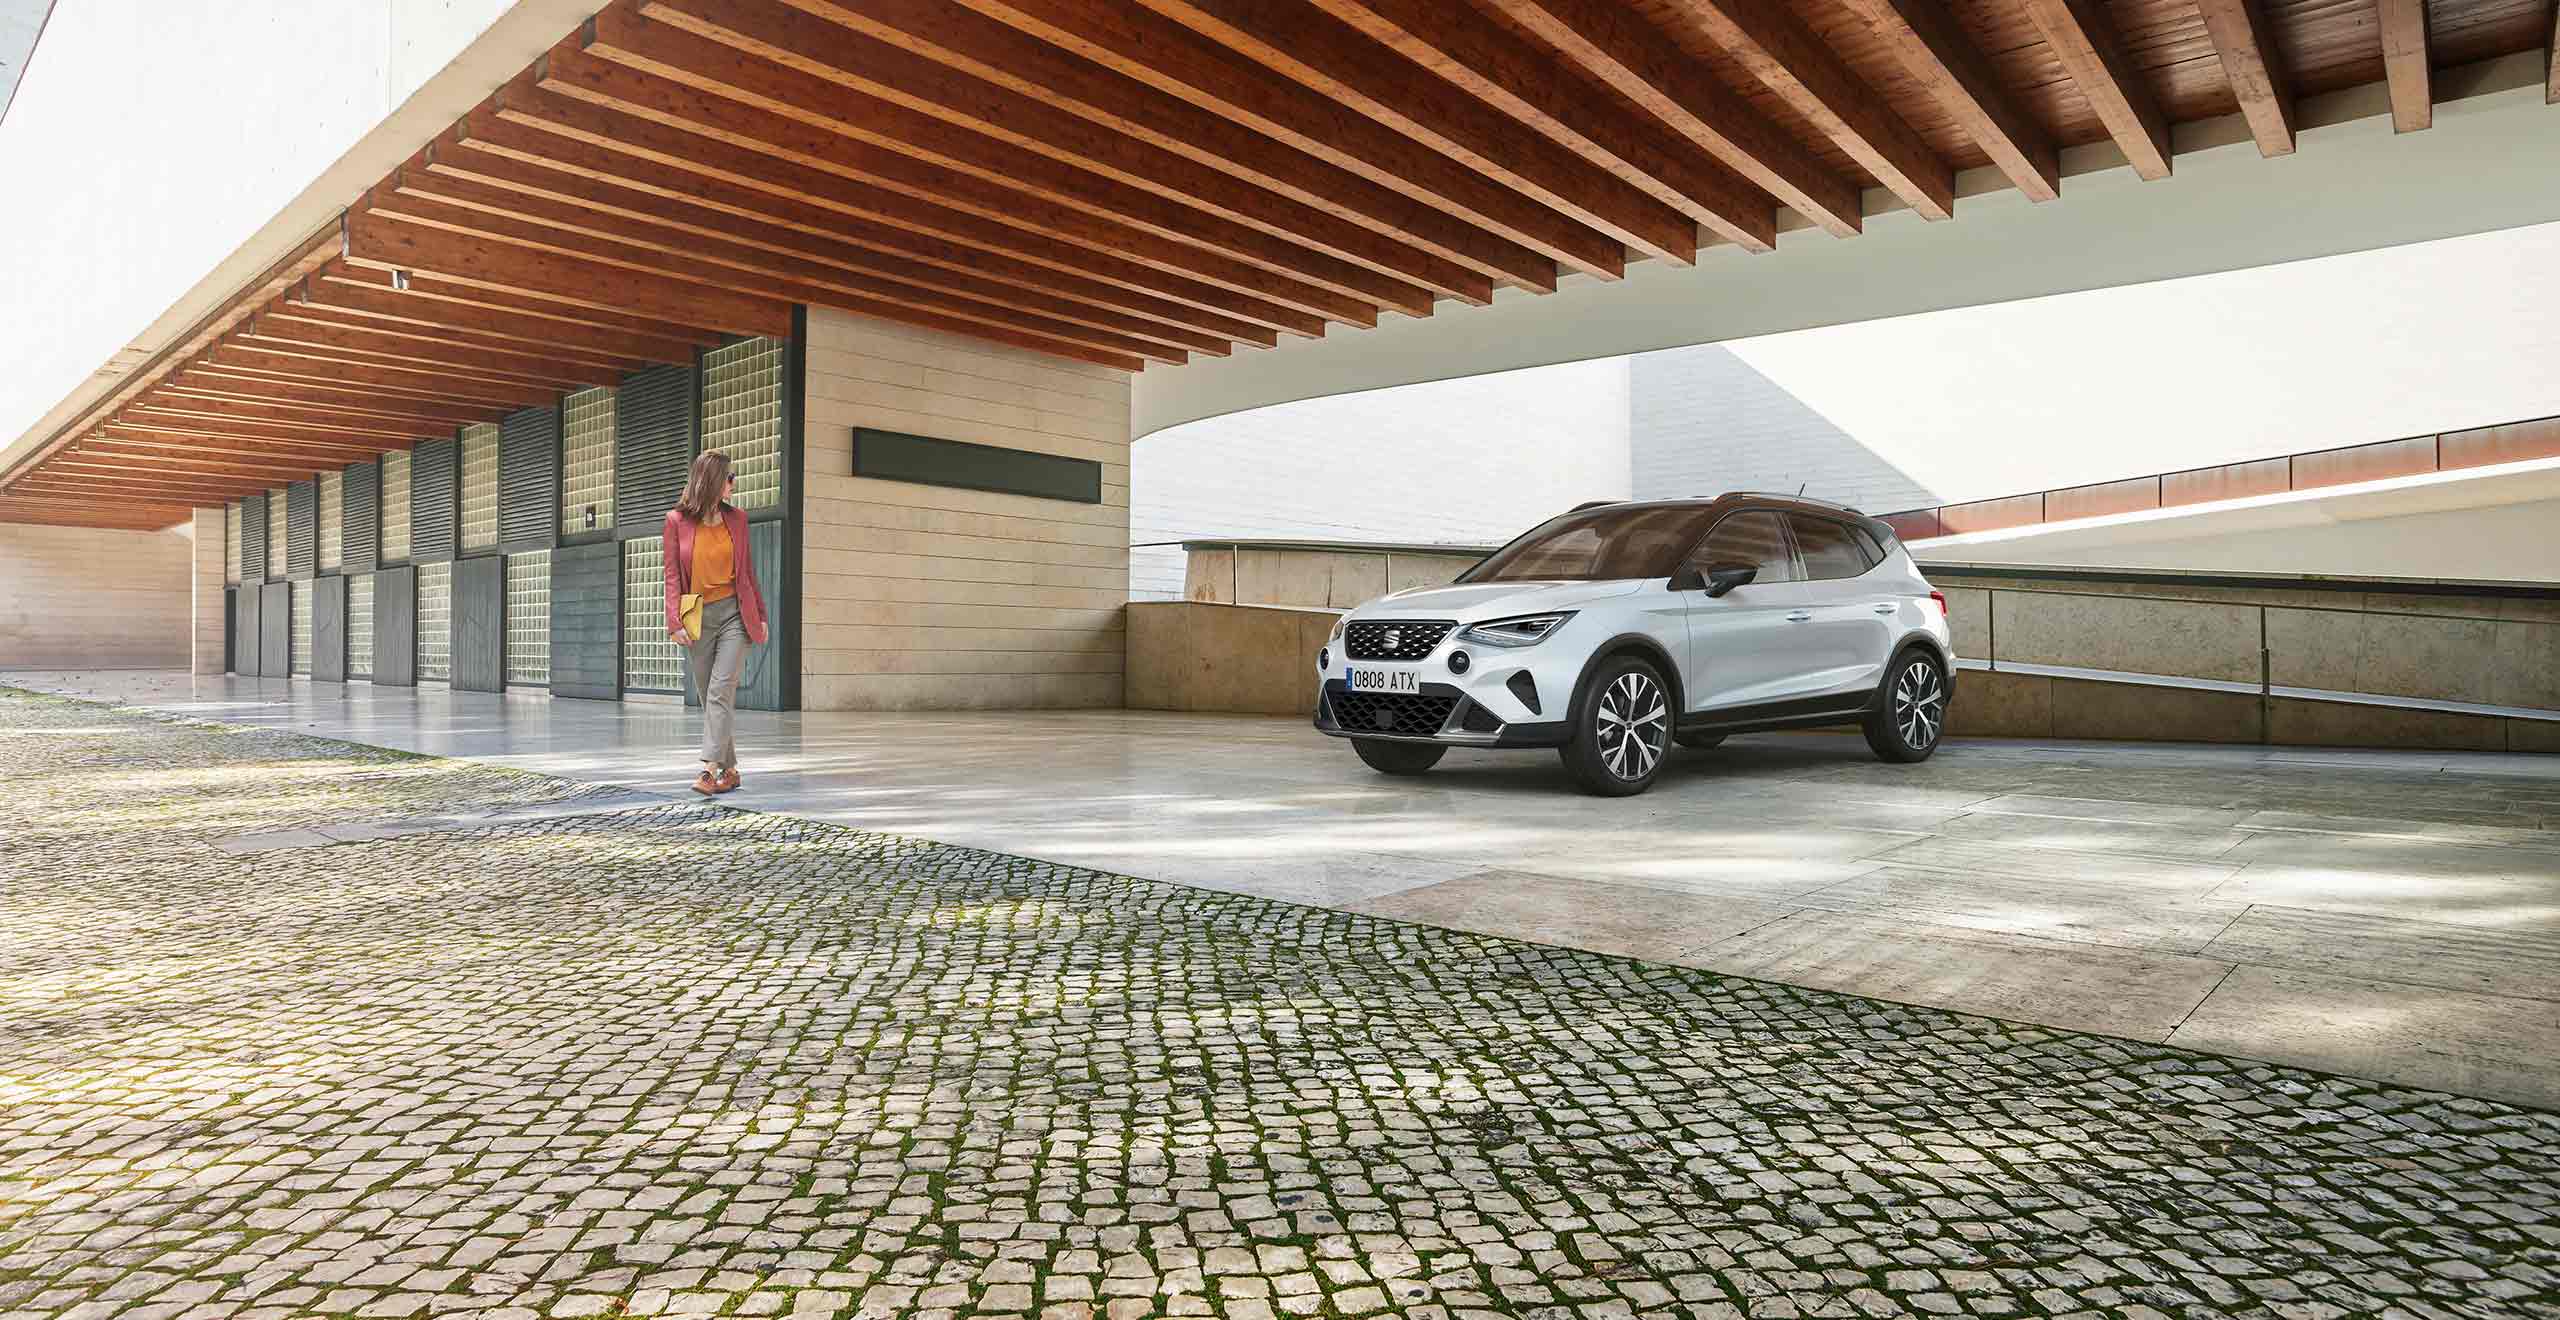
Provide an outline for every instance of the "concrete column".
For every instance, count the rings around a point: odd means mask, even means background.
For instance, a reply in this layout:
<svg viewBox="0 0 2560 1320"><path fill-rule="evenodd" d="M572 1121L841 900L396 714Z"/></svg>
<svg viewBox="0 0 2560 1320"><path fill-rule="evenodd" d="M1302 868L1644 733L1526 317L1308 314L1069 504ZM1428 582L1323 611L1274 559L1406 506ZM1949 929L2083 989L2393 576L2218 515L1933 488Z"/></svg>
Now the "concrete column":
<svg viewBox="0 0 2560 1320"><path fill-rule="evenodd" d="M192 510L192 604L189 627L191 673L198 675L221 675L224 671L225 592L226 582L226 511L220 507L199 507Z"/></svg>

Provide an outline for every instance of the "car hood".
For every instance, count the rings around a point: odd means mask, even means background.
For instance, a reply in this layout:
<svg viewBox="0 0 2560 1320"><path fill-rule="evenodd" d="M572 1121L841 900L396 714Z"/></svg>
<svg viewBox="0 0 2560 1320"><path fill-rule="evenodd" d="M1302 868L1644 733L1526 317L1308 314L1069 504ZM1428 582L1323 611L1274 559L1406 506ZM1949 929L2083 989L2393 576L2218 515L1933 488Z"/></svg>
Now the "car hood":
<svg viewBox="0 0 2560 1320"><path fill-rule="evenodd" d="M1512 581L1411 589L1379 598L1359 607L1353 614L1366 617L1402 616L1443 617L1472 622L1543 611L1573 609L1597 600L1629 594L1641 587L1638 580L1612 580L1604 581Z"/></svg>

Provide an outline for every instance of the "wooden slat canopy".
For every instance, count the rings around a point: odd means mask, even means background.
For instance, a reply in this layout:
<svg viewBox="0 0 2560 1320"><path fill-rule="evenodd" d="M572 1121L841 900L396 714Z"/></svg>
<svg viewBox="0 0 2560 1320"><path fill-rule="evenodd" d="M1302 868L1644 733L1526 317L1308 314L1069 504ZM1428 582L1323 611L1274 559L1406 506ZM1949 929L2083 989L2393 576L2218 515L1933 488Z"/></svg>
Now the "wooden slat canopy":
<svg viewBox="0 0 2560 1320"><path fill-rule="evenodd" d="M2550 0L1007 0L616 0L361 195L314 235L0 479L0 520L141 527L488 420L743 336L785 333L795 304L815 304L1129 371L1373 327L1382 316L1464 316L1505 289L1544 294L1568 275L1615 281L1633 261L1691 262L1710 244L1761 252L1806 226L1849 240L1880 206L1957 219L1957 172L1988 166L2036 202L2063 192L2062 150L2110 142L2143 179L2171 174L2174 126L2238 113L2264 155L2294 152L2296 99L2378 83L2402 132L2431 123L2431 71L2551 46Z"/></svg>

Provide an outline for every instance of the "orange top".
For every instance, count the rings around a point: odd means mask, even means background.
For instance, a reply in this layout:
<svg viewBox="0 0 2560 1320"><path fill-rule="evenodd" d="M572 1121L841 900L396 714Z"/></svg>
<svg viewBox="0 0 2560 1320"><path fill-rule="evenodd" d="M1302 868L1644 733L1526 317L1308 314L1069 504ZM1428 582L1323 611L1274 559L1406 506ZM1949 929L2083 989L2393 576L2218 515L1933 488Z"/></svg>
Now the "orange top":
<svg viewBox="0 0 2560 1320"><path fill-rule="evenodd" d="M707 603L732 597L735 592L734 549L724 516L698 525L694 540L691 566L693 591Z"/></svg>

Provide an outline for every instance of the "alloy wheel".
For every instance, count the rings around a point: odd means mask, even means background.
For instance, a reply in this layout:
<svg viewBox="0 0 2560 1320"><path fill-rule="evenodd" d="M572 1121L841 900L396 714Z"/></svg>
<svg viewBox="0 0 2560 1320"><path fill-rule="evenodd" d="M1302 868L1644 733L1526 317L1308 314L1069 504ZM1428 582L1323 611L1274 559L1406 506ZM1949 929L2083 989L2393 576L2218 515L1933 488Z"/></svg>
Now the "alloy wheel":
<svg viewBox="0 0 2560 1320"><path fill-rule="evenodd" d="M1930 748L1939 736L1947 699L1947 691L1935 665L1924 659L1915 658L1904 669L1896 681L1893 694L1893 719L1906 744L1916 751Z"/></svg>
<svg viewBox="0 0 2560 1320"><path fill-rule="evenodd" d="M1611 774L1624 781L1638 781L1648 776L1662 757L1669 740L1670 726L1667 704L1660 686L1645 672L1631 670L1621 675L1607 687L1597 708L1599 750L1602 762Z"/></svg>

